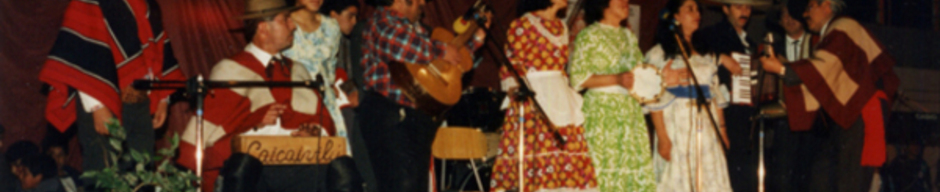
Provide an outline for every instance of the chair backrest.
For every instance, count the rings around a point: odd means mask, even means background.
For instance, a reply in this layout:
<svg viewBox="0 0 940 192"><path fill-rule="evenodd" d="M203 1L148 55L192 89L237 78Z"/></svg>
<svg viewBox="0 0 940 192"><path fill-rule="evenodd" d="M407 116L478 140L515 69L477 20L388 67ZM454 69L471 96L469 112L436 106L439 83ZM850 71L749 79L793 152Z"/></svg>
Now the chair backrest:
<svg viewBox="0 0 940 192"><path fill-rule="evenodd" d="M464 127L442 127L437 132L436 137L432 145L432 155L437 158L444 159L453 159L457 160L464 159L471 159L482 158L486 156L487 148L487 144L485 136L479 129Z"/></svg>

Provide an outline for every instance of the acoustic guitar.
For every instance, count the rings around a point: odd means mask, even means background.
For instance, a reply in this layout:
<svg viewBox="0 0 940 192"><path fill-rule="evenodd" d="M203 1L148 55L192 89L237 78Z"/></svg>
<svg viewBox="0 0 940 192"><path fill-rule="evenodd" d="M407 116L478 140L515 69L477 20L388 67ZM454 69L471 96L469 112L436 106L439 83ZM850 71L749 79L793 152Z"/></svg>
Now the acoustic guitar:
<svg viewBox="0 0 940 192"><path fill-rule="evenodd" d="M435 28L431 34L431 38L458 47L461 63L451 63L439 58L434 60L430 63L424 64L393 62L387 64L392 75L391 78L415 104L417 109L433 117L440 116L460 100L462 92L462 75L473 67L472 53L466 46L469 41L473 39L475 32L479 29L478 22L485 20L483 13L485 6L477 4L474 8L470 18L466 20L469 24L466 30L456 36L448 30L443 28Z"/></svg>

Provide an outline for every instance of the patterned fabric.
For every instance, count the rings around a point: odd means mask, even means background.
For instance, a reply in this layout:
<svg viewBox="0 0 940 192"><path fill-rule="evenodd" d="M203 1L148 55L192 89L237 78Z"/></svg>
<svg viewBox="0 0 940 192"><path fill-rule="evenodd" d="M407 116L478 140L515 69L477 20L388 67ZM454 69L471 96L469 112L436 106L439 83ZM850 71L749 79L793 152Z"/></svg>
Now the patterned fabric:
<svg viewBox="0 0 940 192"><path fill-rule="evenodd" d="M311 77L315 79L319 76L323 78L324 83L332 87L339 78L346 78L337 76L337 54L339 50L339 45L342 34L336 20L327 16L320 14L321 25L315 31L309 32L305 32L298 26L294 33L293 46L281 53L302 65L309 73ZM323 91L324 95L323 102L335 124L337 132L336 136L347 137L347 132L346 128L337 98L337 90L329 88Z"/></svg>
<svg viewBox="0 0 940 192"><path fill-rule="evenodd" d="M731 191L729 176L724 153L706 111L696 109L695 98L677 95L666 96L653 106L660 106L654 108L653 111L662 111L666 132L672 144L670 153L671 161L665 161L659 154L653 156L658 180L657 191L669 192L684 191ZM699 81L701 86L708 85L711 93L718 93L719 79L717 75L718 65L714 55L693 55L689 60L693 63L691 67ZM668 62L660 44L652 48L646 55L647 62L661 69ZM719 121L717 114L724 94L711 94L715 96L709 98L711 105L710 109L715 116L715 121ZM673 60L673 68L683 68L687 67L686 63L678 58Z"/></svg>
<svg viewBox="0 0 940 192"><path fill-rule="evenodd" d="M210 192L224 162L232 153L232 139L256 126L260 123L270 107L273 103L287 104L287 107L277 120L282 128L290 130L296 129L303 123L317 123L323 126L330 135L335 134L334 123L321 112L326 111L325 106L321 104L321 99L313 90L301 87L294 88L278 87L280 88L253 87L243 88L213 89L213 96L205 98L204 133L203 137L206 144L203 168L205 172L202 189ZM216 64L212 70L208 80L219 81L231 80L238 81L301 81L310 79L309 74L304 71L303 67L295 64L288 59L284 64L271 64L272 70L271 76L266 75L266 70L262 63L249 52L245 51L223 60ZM180 136L179 155L176 162L192 171L196 169L195 153L196 149L196 118L191 118L186 128Z"/></svg>
<svg viewBox="0 0 940 192"><path fill-rule="evenodd" d="M891 106L899 85L899 80L893 70L895 61L880 42L866 29L855 20L847 17L840 17L832 20L823 28L821 40L815 47L811 58L793 62L787 66L787 73L795 73L804 84L784 86L785 102L790 106L787 111L791 121L804 121L814 118L815 112L819 107L841 127L848 128L861 117L864 111L877 108L880 103L871 101L881 91L888 102L884 106ZM884 135L884 123L865 123L865 144L862 164L868 166L881 166L886 158ZM810 123L791 123L793 130L810 130ZM803 119L793 119L800 116Z"/></svg>
<svg viewBox="0 0 940 192"><path fill-rule="evenodd" d="M493 191L502 191L518 189L519 179L519 130L524 129L524 158L525 176L524 191L597 191L593 165L588 153L588 147L583 136L584 128L580 126L558 128L558 132L565 138L566 143L562 148L558 148L558 142L554 137L550 126L545 123L543 117L537 116L531 102L511 101L510 108L507 110L496 161L494 165L490 186ZM564 71L568 59L566 27L561 20L545 21L527 13L527 16L513 21L508 32L508 57L513 64L530 70L547 71ZM509 77L507 70L503 69L500 75L505 79ZM563 40L552 43L552 37Z"/></svg>
<svg viewBox="0 0 940 192"><path fill-rule="evenodd" d="M61 131L65 131L76 119L75 101L77 90L89 95L99 101L117 117L121 118L121 101L119 97L120 90L129 87L134 80L141 79L164 80L179 80L183 78L182 72L178 69L178 64L173 54L169 39L163 30L159 5L154 0L86 0L84 1L70 1L64 15L61 29L38 78L51 87L47 100L46 117L49 122ZM158 103L175 90L154 90L149 92L151 112L155 111Z"/></svg>
<svg viewBox="0 0 940 192"><path fill-rule="evenodd" d="M363 30L363 56L361 64L365 67L365 88L379 93L401 105L415 107L412 101L406 97L400 88L392 82L387 63L394 62L425 64L443 56L446 43L430 39L430 32L421 24L410 21L402 14L380 6L367 22L368 27ZM468 47L472 52L482 45L483 41L479 39L469 42Z"/></svg>
<svg viewBox="0 0 940 192"><path fill-rule="evenodd" d="M590 148L590 155L597 173L598 187L601 191L654 191L656 187L653 169L651 149L642 108L638 101L624 92L616 93L589 89L585 94L583 110L586 117L584 126L586 139ZM593 75L614 75L630 71L635 65L643 59L636 36L627 28L614 27L599 23L595 23L582 30L578 35L572 48L572 61L569 69L572 86L579 90L584 88L580 85Z"/></svg>

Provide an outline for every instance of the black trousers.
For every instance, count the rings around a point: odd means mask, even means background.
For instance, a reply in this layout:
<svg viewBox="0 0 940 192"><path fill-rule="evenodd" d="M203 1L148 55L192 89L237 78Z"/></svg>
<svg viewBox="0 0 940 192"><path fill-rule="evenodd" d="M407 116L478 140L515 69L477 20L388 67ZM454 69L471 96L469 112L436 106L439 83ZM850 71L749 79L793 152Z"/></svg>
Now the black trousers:
<svg viewBox="0 0 940 192"><path fill-rule="evenodd" d="M341 192L362 192L362 181L354 162L352 158L346 157L338 157L327 164L313 165L274 165L264 166L258 159L242 153L235 153L227 159L216 182L214 191L237 192L247 191L270 192L311 192L318 191Z"/></svg>
<svg viewBox="0 0 940 192"><path fill-rule="evenodd" d="M824 138L829 133L822 120L815 121L812 129L808 131L791 131L787 119L768 120L767 125L768 135L765 139L765 161L767 170L766 185L767 191L774 192L795 192L810 191L809 185L812 173L812 165Z"/></svg>
<svg viewBox="0 0 940 192"><path fill-rule="evenodd" d="M375 92L366 92L361 103L358 116L368 150L375 176L378 182L376 187L381 191L398 192L418 192L427 191L429 187L429 170L431 155L431 145L437 130L437 124L428 115L409 107L402 106Z"/></svg>
<svg viewBox="0 0 940 192"><path fill-rule="evenodd" d="M730 145L726 153L726 157L730 180L732 189L737 192L744 192L757 191L758 177L757 178L758 156L758 143L756 129L752 129L752 125L751 117L759 111L755 108L750 106L736 105L731 105L723 110L727 134Z"/></svg>
<svg viewBox="0 0 940 192"><path fill-rule="evenodd" d="M130 149L153 155L155 144L155 137L149 105L149 99L142 102L131 104L127 103L123 103L122 116L121 124L123 125L127 136L125 142L124 152L129 153ZM115 150L110 146L108 137L103 136L95 131L94 120L91 113L85 112L82 102L76 98L78 138L81 145L82 159L83 157L82 166L84 171L95 170L101 170L108 165L116 162L105 162L110 161L106 156L109 150ZM83 182L87 191L98 191L93 189L96 182L87 180ZM134 165L128 162L124 168L129 168Z"/></svg>
<svg viewBox="0 0 940 192"><path fill-rule="evenodd" d="M847 129L841 127L829 118L825 118L830 128L822 130L824 134L820 138L822 141L820 146L814 149L818 151L813 160L811 167L810 184L810 191L828 192L833 191L846 192L865 191L869 190L874 172L874 167L864 167L860 165L864 140L864 124L863 120L860 116L859 119Z"/></svg>
<svg viewBox="0 0 940 192"><path fill-rule="evenodd" d="M301 192L310 191L327 191L327 187L325 179L329 168L327 165L281 165L277 166L264 166L257 187L259 192L269 191L271 192L282 191L286 192L291 191Z"/></svg>
<svg viewBox="0 0 940 192"><path fill-rule="evenodd" d="M347 108L342 110L343 115L348 131L348 137L351 150L353 154L353 159L360 174L365 183L364 188L366 192L375 192L379 190L375 184L377 182L374 173L369 156L368 149L363 138L362 128L360 127L359 123L356 119L358 118L356 110Z"/></svg>

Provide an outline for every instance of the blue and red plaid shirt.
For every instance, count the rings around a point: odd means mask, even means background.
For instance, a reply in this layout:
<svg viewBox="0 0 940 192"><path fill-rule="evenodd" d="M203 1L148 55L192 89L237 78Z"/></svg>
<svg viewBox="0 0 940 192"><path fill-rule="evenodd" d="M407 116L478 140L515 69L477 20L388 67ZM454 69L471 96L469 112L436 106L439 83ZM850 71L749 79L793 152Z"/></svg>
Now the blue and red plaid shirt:
<svg viewBox="0 0 940 192"><path fill-rule="evenodd" d="M410 21L403 14L380 6L368 21L368 27L363 32L363 55L361 63L364 67L365 88L379 93L401 105L415 108L414 104L391 79L391 75L387 64L391 62L416 63L429 63L435 59L443 56L446 43L430 39L430 31L419 23ZM468 48L474 50L482 45L483 41L479 38L469 43Z"/></svg>

